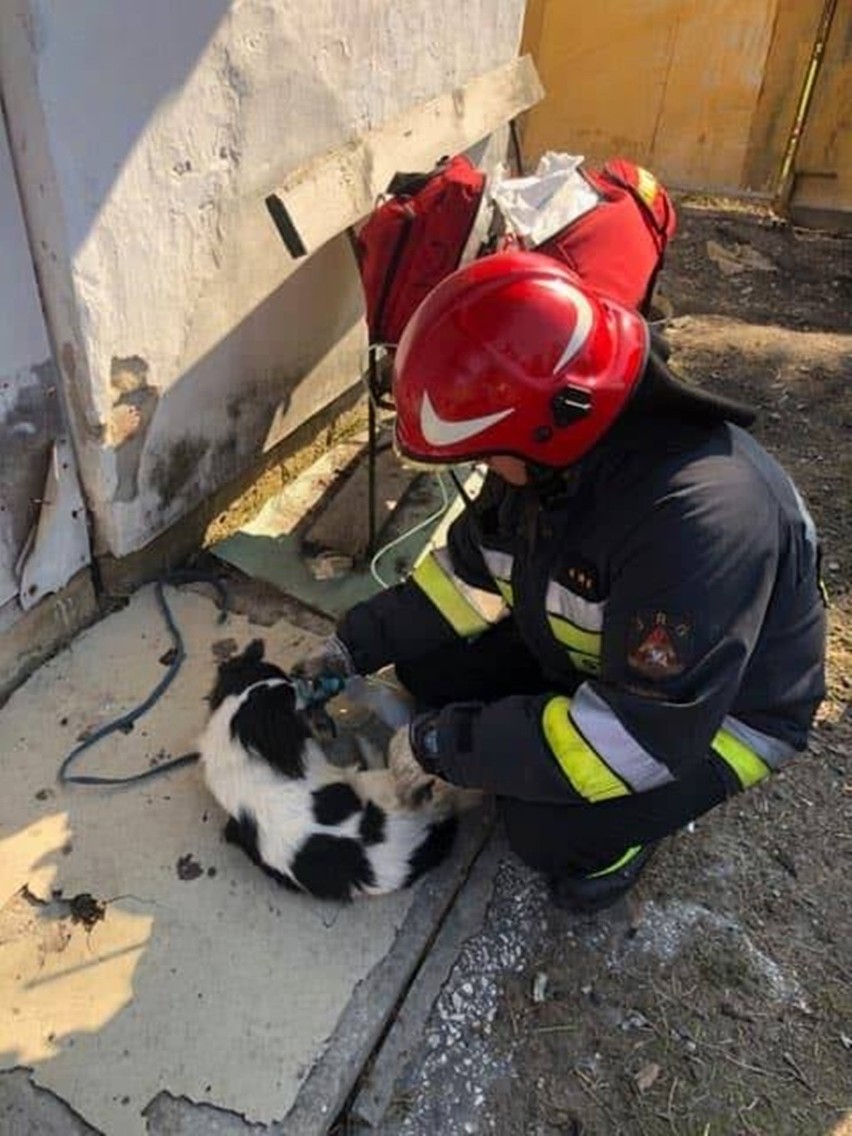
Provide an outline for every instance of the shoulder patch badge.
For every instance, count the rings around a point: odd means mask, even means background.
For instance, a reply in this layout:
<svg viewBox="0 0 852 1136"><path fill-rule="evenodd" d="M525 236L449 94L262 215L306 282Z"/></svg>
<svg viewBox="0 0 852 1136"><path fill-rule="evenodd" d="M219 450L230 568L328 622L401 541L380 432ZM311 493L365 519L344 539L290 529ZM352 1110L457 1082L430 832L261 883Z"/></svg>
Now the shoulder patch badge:
<svg viewBox="0 0 852 1136"><path fill-rule="evenodd" d="M653 679L673 678L683 672L689 660L692 636L690 622L662 611L638 613L631 622L628 644L628 665L638 673Z"/></svg>

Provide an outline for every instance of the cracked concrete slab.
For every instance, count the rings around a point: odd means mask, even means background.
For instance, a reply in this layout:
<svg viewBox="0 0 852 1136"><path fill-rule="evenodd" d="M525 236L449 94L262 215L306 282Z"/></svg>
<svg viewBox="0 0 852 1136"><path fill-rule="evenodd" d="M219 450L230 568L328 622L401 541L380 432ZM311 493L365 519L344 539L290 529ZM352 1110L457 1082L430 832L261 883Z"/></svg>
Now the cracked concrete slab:
<svg viewBox="0 0 852 1136"><path fill-rule="evenodd" d="M0 1073L0 1130L6 1136L97 1136L97 1132L52 1093L34 1086L30 1081L29 1070L22 1068Z"/></svg>
<svg viewBox="0 0 852 1136"><path fill-rule="evenodd" d="M126 607L87 631L14 694L0 716L0 1070L28 1068L32 1081L69 1104L82 1120L103 1133L130 1136L148 1131L144 1109L162 1093L227 1110L251 1123L268 1123L285 1116L331 1039L353 993L387 955L406 920L416 892L336 907L280 891L221 838L221 816L193 766L129 790L61 788L55 783L59 763L82 732L137 704L163 674L160 659L171 645L149 588L141 590ZM258 632L243 615L217 626L215 606L201 594L168 590L169 598L187 645L187 661L173 687L129 735L113 735L80 759L87 772L123 774L189 750L203 722L217 641L231 637L241 645ZM311 634L282 621L262 630L270 656L286 664L306 650ZM392 981L376 1014L387 1014L395 996Z"/></svg>

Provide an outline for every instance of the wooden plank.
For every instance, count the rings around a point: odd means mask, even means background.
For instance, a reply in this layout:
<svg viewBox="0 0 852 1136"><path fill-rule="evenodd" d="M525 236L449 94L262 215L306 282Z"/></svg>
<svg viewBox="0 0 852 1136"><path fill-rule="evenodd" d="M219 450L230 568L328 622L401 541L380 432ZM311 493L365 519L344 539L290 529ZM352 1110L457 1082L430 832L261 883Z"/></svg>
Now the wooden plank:
<svg viewBox="0 0 852 1136"><path fill-rule="evenodd" d="M267 205L285 243L293 256L307 255L369 213L396 171L428 169L444 155L464 151L537 102L544 93L531 57L524 56L473 79L464 86L445 93L414 108L388 124L326 154L291 174L267 199Z"/></svg>
<svg viewBox="0 0 852 1136"><path fill-rule="evenodd" d="M30 674L60 648L70 642L76 634L97 618L99 610L89 567L79 572L59 591L46 597L28 611L20 614L14 622L0 633L0 707L11 692Z"/></svg>
<svg viewBox="0 0 852 1136"><path fill-rule="evenodd" d="M825 213L829 211L852 211L852 9L840 3L835 12L805 125L800 149L795 162L796 180L792 203L793 210Z"/></svg>

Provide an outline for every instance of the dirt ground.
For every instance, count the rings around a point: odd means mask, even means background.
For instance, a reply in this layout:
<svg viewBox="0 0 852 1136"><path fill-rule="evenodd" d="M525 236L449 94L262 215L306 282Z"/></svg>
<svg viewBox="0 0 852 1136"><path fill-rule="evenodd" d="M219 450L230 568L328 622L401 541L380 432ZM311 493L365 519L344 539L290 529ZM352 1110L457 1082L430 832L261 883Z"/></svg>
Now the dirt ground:
<svg viewBox="0 0 852 1136"><path fill-rule="evenodd" d="M852 768L850 764L852 665L852 512L852 239L777 226L759 215L704 207L686 209L660 285L675 309L670 328L676 366L694 380L753 402L761 412L756 434L793 475L808 503L824 542L824 573L831 597L830 693L822 708L810 752L769 783L717 810L665 844L640 883L630 913L582 921L552 910L524 967L502 978L490 1044L491 1052L511 1054L512 1076L492 1083L473 1131L550 1136L847 1136L852 1130Z"/></svg>

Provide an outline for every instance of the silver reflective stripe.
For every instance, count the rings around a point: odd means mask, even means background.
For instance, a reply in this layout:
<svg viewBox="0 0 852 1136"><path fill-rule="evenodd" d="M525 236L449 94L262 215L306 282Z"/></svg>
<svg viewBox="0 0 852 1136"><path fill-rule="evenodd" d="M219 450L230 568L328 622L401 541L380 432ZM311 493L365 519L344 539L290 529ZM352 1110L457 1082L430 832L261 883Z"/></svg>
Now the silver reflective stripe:
<svg viewBox="0 0 852 1136"><path fill-rule="evenodd" d="M587 742L615 773L636 792L646 791L672 782L674 778L669 768L645 750L624 727L605 701L586 683L582 683L572 699L570 717Z"/></svg>
<svg viewBox="0 0 852 1136"><path fill-rule="evenodd" d="M732 735L756 754L769 766L774 769L779 768L791 759L797 751L791 744L782 740L765 734L731 716L726 716L721 727Z"/></svg>
<svg viewBox="0 0 852 1136"><path fill-rule="evenodd" d="M811 548L815 556L818 542L815 524L809 511L798 489L790 477L785 474L800 512L803 521L806 541Z"/></svg>
<svg viewBox="0 0 852 1136"><path fill-rule="evenodd" d="M602 630L605 602L594 603L584 599L558 583L551 581L548 586L545 599L545 603L548 613L560 616L583 630L597 632Z"/></svg>
<svg viewBox="0 0 852 1136"><path fill-rule="evenodd" d="M444 547L433 551L432 555L434 559L459 593L487 623L493 623L505 614L506 605L503 597L482 589L477 588L469 584L455 573L448 550Z"/></svg>
<svg viewBox="0 0 852 1136"><path fill-rule="evenodd" d="M507 582L511 581L514 559L510 554L495 550L490 550L483 547L481 550L484 561L490 573L495 579Z"/></svg>

